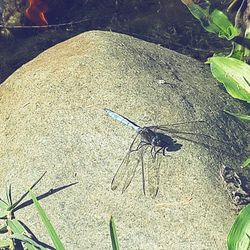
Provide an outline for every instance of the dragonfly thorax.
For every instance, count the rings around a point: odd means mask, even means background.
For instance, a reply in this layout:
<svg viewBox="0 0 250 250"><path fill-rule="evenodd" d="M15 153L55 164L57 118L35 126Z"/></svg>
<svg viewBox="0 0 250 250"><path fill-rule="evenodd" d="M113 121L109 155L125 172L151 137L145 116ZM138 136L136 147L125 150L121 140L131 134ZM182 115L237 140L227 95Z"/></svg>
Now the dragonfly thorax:
<svg viewBox="0 0 250 250"><path fill-rule="evenodd" d="M153 146L157 146L161 147L162 145L163 144L161 139L159 135L158 135L156 132L155 137L153 137L151 143Z"/></svg>
<svg viewBox="0 0 250 250"><path fill-rule="evenodd" d="M141 129L139 133L141 136L144 142L152 145L153 146L157 146L162 147L162 141L160 136L159 135L159 134L148 128L145 127Z"/></svg>
<svg viewBox="0 0 250 250"><path fill-rule="evenodd" d="M141 134L142 139L145 143L150 144L150 145L162 148L168 148L174 145L175 141L169 136L165 134L158 132L154 132L153 130L146 127L143 127L139 132L140 136Z"/></svg>

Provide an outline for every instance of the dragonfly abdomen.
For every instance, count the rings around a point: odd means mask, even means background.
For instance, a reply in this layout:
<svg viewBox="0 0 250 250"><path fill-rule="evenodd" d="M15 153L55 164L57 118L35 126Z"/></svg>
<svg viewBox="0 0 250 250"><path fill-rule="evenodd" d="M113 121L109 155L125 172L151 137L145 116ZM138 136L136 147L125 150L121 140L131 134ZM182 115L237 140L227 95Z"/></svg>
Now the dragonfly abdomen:
<svg viewBox="0 0 250 250"><path fill-rule="evenodd" d="M115 120L121 123L126 126L131 128L137 131L138 132L142 129L137 125L128 119L121 115L109 109L104 109L109 116Z"/></svg>

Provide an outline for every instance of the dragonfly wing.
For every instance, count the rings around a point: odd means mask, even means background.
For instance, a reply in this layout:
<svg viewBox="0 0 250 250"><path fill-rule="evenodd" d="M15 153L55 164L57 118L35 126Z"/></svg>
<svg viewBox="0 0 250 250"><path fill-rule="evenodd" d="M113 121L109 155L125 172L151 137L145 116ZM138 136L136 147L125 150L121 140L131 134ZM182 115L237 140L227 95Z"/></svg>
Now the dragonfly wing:
<svg viewBox="0 0 250 250"><path fill-rule="evenodd" d="M157 194L159 189L160 173L160 163L161 157L160 152L155 154L155 155L153 158L151 151L152 147L149 147L146 149L143 150L148 152L143 152L142 168L142 172L146 174L147 184L147 188L146 187L144 176L143 174L143 180L144 186L143 184L144 192L145 193L146 193L145 189L147 189L150 195L150 196L154 198Z"/></svg>
<svg viewBox="0 0 250 250"><path fill-rule="evenodd" d="M122 194L127 189L131 182L135 174L137 168L140 162L139 152L137 151L135 151L130 154L130 159L127 165L127 170L123 185L122 190Z"/></svg>
<svg viewBox="0 0 250 250"><path fill-rule="evenodd" d="M181 128L180 125L184 125L184 123L182 124L177 124L171 127L171 125L166 125L156 126L153 128L157 131L169 134L174 138L181 139L203 146L207 148L216 150L217 152L221 152L227 154L232 154L231 150L233 149L233 143L226 139L217 139L222 137L220 137L215 135L207 134L206 129L206 122L201 121L197 121L192 123L190 121L188 128ZM192 124L191 126L190 128L190 124ZM210 130L213 131L215 130Z"/></svg>
<svg viewBox="0 0 250 250"><path fill-rule="evenodd" d="M206 122L201 120L198 120L194 121L181 122L170 124L159 125L147 126L148 128L153 129L159 129L168 131L170 129L181 131L182 130L189 129L193 130L195 128L193 127L204 126L205 123L206 125Z"/></svg>
<svg viewBox="0 0 250 250"><path fill-rule="evenodd" d="M138 152L138 148L140 143L139 138L140 140L139 134L137 134L130 146L128 153L127 153L119 167L112 181L111 185L111 189L114 190L121 186L123 192L127 189L131 182L135 174L137 168L139 164L140 160Z"/></svg>

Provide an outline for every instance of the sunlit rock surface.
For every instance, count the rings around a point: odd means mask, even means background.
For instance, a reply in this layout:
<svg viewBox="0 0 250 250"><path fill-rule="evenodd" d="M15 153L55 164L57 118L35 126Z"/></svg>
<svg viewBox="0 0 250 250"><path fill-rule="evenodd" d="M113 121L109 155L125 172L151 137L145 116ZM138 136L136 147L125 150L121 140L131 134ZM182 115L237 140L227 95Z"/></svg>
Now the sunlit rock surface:
<svg viewBox="0 0 250 250"><path fill-rule="evenodd" d="M238 102L232 99L211 76L208 66L187 57L153 44L120 34L96 31L85 33L52 47L19 69L0 86L0 152L1 174L0 191L3 198L7 183L12 183L14 200L25 191L47 170L47 173L35 190L37 197L47 193L40 201L61 239L67 249L110 249L109 220L111 213L115 218L121 249L226 249L226 236L236 216L219 174L223 164L236 168L244 157L244 149L247 143L243 127L235 120L225 114L223 110L234 112L244 111ZM205 123L187 123L178 128L183 131L189 131L195 134L178 134L201 143L197 144L178 138L178 143L182 144L181 149L161 158L159 193L155 199L143 194L141 171L139 167L131 184L123 195L119 190L112 191L110 185L112 179L128 149L135 132L113 120L105 114L103 108L109 108L125 116L142 126L204 120ZM45 230L40 221L33 205L26 204L16 212L16 217L25 223L41 242L52 245ZM68 184L78 183L67 188Z"/></svg>

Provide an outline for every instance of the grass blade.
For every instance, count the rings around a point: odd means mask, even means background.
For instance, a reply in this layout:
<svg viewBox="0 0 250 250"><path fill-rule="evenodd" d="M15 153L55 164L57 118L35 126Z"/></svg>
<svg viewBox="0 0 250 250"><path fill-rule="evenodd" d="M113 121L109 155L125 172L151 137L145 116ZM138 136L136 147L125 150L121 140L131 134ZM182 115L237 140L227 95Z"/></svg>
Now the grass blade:
<svg viewBox="0 0 250 250"><path fill-rule="evenodd" d="M5 210L7 210L9 206L8 207L8 202L7 204L4 200L0 199L0 209Z"/></svg>
<svg viewBox="0 0 250 250"><path fill-rule="evenodd" d="M119 250L119 246L118 239L117 235L116 230L115 224L112 216L111 216L109 225L110 229L110 233L112 245L112 249L115 250Z"/></svg>
<svg viewBox="0 0 250 250"><path fill-rule="evenodd" d="M13 220L7 220L7 224L11 231L13 233L11 237L17 240L23 241L22 242L28 250L34 250L38 248L39 249L45 249L37 243L31 239L29 238L25 235L26 231L22 224L16 219L11 219Z"/></svg>
<svg viewBox="0 0 250 250"><path fill-rule="evenodd" d="M16 240L20 240L27 248L31 250L35 249L38 250L36 249L46 250L46 248L45 248L40 244L39 244L27 236L22 234L16 233L14 234L12 234L11 237Z"/></svg>
<svg viewBox="0 0 250 250"><path fill-rule="evenodd" d="M250 115L237 113L233 113L226 111L225 112L239 119L243 120L247 122L250 122Z"/></svg>
<svg viewBox="0 0 250 250"><path fill-rule="evenodd" d="M1 199L0 200L0 219L2 219L6 218L9 213L8 209L9 207L8 203Z"/></svg>
<svg viewBox="0 0 250 250"><path fill-rule="evenodd" d="M6 195L9 206L12 206L12 202L11 187L11 183L7 189L6 187Z"/></svg>
<svg viewBox="0 0 250 250"><path fill-rule="evenodd" d="M243 162L241 167L243 168L249 166L250 164L250 157L249 157Z"/></svg>
<svg viewBox="0 0 250 250"><path fill-rule="evenodd" d="M25 229L22 225L17 219L13 219L11 220L7 220L7 224L9 228L10 228L13 233L18 234L22 234L27 231Z"/></svg>
<svg viewBox="0 0 250 250"><path fill-rule="evenodd" d="M39 215L49 234L52 241L53 241L54 245L55 246L57 250L63 250L65 249L63 245L59 239L58 235L56 233L45 212L39 203L36 197L32 191L30 189L29 192L33 201L35 205Z"/></svg>
<svg viewBox="0 0 250 250"><path fill-rule="evenodd" d="M9 213L9 211L5 210L1 210L0 208L0 219L4 219L8 217L7 216Z"/></svg>

